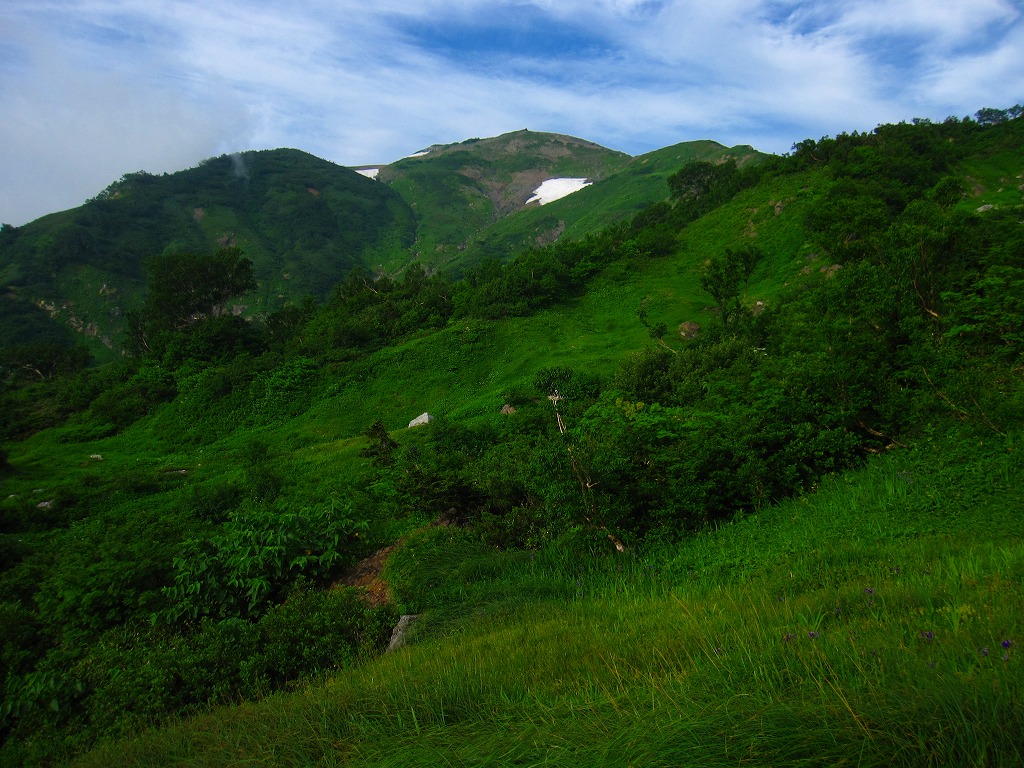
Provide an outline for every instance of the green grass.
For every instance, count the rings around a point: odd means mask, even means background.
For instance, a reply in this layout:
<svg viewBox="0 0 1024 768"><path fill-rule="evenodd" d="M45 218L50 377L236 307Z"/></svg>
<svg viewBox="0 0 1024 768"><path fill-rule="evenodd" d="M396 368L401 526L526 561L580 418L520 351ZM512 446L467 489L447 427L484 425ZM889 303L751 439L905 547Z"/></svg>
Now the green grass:
<svg viewBox="0 0 1024 768"><path fill-rule="evenodd" d="M1008 208L1021 206L1024 201L1021 190L1024 185L1024 168L1021 164L1019 152L1013 149L995 153L963 163L960 170L964 177L968 188L968 197L963 206L973 210L985 205Z"/></svg>
<svg viewBox="0 0 1024 768"><path fill-rule="evenodd" d="M1024 533L1019 498L1022 460L1014 442L961 447L949 440L874 460L865 469L827 481L816 491L673 547L656 545L621 556L595 536L570 537L538 552L493 552L459 531L434 529L419 535L390 571L406 607L424 613L409 647L302 690L223 710L124 742L104 745L75 763L81 766L239 765L244 764L380 766L453 765L788 765L1016 765L1021 759L1024 620Z"/></svg>

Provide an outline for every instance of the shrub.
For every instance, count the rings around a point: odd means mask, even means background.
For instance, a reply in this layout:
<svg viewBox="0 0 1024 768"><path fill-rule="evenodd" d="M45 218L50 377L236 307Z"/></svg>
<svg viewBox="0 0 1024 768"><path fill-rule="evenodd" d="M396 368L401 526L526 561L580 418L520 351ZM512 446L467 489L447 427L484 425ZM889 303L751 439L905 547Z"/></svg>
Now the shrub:
<svg viewBox="0 0 1024 768"><path fill-rule="evenodd" d="M324 579L345 556L349 539L357 537L367 524L353 520L350 503L337 508L331 503L293 509L278 503L270 507L250 507L231 511L220 533L210 538L186 542L184 552L174 560L175 584L164 591L171 604L164 617L173 621L204 616L223 618L260 615L272 604L282 599L288 587L301 576L314 580Z"/></svg>

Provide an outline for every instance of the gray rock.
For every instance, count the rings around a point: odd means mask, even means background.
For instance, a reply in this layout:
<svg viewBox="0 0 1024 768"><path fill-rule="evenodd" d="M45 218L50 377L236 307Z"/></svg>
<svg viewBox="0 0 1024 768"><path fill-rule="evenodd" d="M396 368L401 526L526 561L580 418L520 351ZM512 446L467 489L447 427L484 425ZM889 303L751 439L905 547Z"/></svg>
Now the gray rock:
<svg viewBox="0 0 1024 768"><path fill-rule="evenodd" d="M411 624L420 617L417 615L402 615L399 620L398 624L394 627L387 651L392 651L398 649L404 644L406 635Z"/></svg>
<svg viewBox="0 0 1024 768"><path fill-rule="evenodd" d="M410 428L428 424L434 420L434 419L430 414L425 412L411 421L408 426Z"/></svg>

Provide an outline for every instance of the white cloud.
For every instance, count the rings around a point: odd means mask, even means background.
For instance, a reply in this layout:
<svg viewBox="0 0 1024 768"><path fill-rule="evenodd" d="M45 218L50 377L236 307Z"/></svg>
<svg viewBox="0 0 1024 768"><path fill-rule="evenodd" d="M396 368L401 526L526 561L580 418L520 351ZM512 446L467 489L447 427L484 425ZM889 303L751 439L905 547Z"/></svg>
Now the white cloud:
<svg viewBox="0 0 1024 768"><path fill-rule="evenodd" d="M794 141L844 130L869 130L879 123L919 116L937 118L1020 102L1024 26L1019 3L1008 0L724 0L712 4L690 0L356 0L268 3L251 0L7 0L0 9L0 93L5 109L0 128L0 219L16 223L83 201L125 172L174 170L220 152L292 145L345 165L391 162L421 147L524 128L569 133L635 154L685 140L703 138L785 152ZM496 34L494 24L500 19L517 26L515 35Z"/></svg>

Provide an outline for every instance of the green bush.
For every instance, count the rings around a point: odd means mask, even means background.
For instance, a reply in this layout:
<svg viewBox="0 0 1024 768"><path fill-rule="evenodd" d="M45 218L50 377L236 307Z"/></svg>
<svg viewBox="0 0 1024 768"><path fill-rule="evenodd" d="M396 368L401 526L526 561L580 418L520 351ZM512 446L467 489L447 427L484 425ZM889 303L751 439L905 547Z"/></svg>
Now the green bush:
<svg viewBox="0 0 1024 768"><path fill-rule="evenodd" d="M76 669L88 692L81 710L96 733L126 732L198 711L215 704L258 699L282 687L331 670L345 668L384 648L397 617L393 608L366 606L355 589L314 590L300 585L283 604L275 606L256 622L242 619L204 620L194 632L181 635L164 628L115 630L102 637Z"/></svg>
<svg viewBox="0 0 1024 768"><path fill-rule="evenodd" d="M293 508L280 502L268 507L249 507L232 510L218 535L186 542L183 553L174 559L174 584L163 591L171 604L164 615L171 621L208 616L222 618L259 615L283 597L288 587L300 577L316 580L325 579L349 552L350 543L368 523L354 521L350 503L337 507L332 503Z"/></svg>

